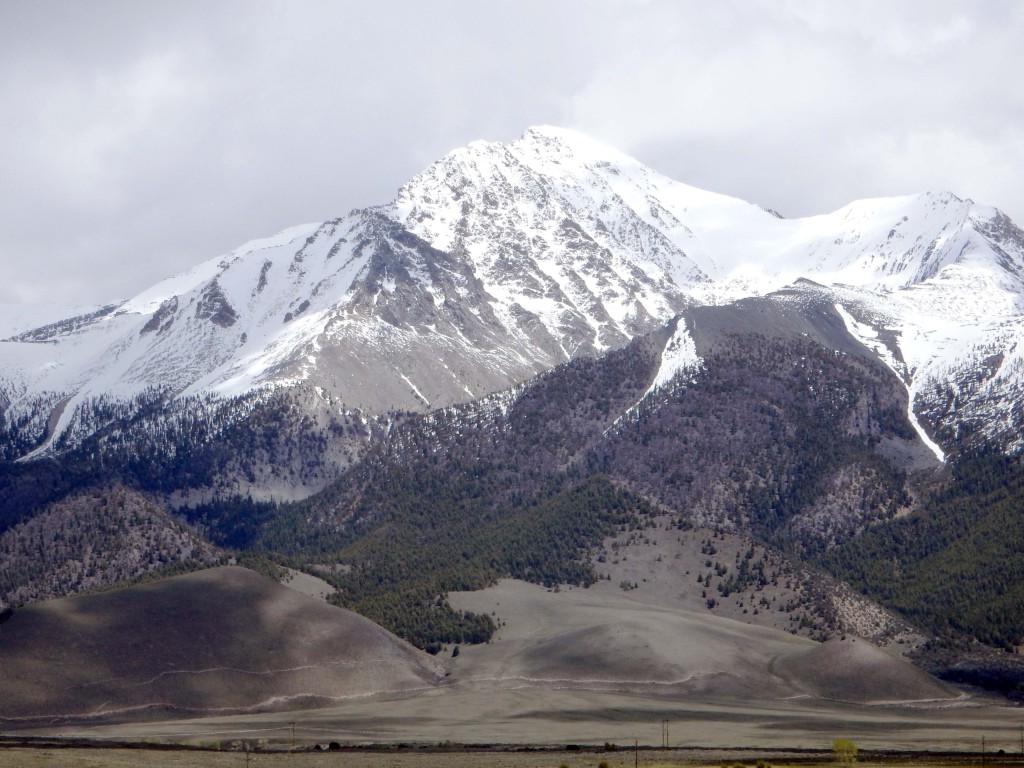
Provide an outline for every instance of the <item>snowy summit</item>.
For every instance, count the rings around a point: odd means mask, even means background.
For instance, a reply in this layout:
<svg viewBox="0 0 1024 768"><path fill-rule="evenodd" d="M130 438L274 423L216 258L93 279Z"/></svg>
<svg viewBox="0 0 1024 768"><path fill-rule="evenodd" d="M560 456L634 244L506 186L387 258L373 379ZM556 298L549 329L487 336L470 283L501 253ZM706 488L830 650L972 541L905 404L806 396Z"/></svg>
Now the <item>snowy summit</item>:
<svg viewBox="0 0 1024 768"><path fill-rule="evenodd" d="M128 401L155 389L170 400L198 395L222 399L271 388L307 387L332 406L372 412L440 407L496 392L579 355L596 355L663 326L688 308L811 288L829 292L850 332L889 364L911 392L911 411L983 416L1019 391L1024 347L1024 234L1001 212L943 192L858 201L830 214L788 220L753 204L674 181L611 148L570 130L536 126L510 144L477 142L451 152L402 187L392 202L245 244L120 304L77 313L30 328L8 323L10 334L0 344L0 405L6 422L40 434L31 456L50 451L62 436L88 434L98 402ZM675 368L700 365L685 322L679 322L659 379L669 380ZM994 429L1014 429L1016 417L1007 409Z"/></svg>

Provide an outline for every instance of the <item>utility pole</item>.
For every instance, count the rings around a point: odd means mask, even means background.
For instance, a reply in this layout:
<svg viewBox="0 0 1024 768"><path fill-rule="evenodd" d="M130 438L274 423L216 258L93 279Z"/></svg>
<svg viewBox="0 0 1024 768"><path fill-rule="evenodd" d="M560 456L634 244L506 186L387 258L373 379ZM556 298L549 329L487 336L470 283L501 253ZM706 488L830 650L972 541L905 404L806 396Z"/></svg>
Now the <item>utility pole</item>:
<svg viewBox="0 0 1024 768"><path fill-rule="evenodd" d="M635 761L635 768L638 768L638 739L635 739L635 747L634 751Z"/></svg>
<svg viewBox="0 0 1024 768"><path fill-rule="evenodd" d="M290 739L291 743L290 747L290 751L294 752L295 746L295 727L296 723L294 721L289 724L290 726L291 737Z"/></svg>
<svg viewBox="0 0 1024 768"><path fill-rule="evenodd" d="M669 748L669 722L667 718L662 721L662 748Z"/></svg>

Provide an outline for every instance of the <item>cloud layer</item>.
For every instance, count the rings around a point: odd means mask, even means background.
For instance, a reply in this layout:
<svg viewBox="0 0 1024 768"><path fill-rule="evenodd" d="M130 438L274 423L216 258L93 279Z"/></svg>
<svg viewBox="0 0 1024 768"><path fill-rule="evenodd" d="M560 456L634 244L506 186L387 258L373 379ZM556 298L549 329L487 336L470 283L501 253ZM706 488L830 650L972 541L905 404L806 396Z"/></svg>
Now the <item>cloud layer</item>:
<svg viewBox="0 0 1024 768"><path fill-rule="evenodd" d="M1024 10L1015 2L889 2L633 0L523 0L348 3L230 0L160 4L105 0L90 3L14 0L0 9L0 302L98 303L130 295L159 280L252 239L300 222L320 220L390 199L399 185L450 149L476 139L512 140L530 125L550 122L580 129L687 183L741 197L793 216L830 211L856 198L943 189L1000 207L1024 224L1024 92L1015 81L1024 68Z"/></svg>

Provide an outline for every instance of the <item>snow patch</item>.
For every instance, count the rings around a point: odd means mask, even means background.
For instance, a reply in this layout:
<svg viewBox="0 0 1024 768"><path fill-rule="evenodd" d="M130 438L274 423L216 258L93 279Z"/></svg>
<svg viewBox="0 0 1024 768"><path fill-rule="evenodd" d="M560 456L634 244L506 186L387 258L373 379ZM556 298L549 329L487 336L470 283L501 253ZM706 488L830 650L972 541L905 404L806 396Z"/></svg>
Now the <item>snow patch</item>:
<svg viewBox="0 0 1024 768"><path fill-rule="evenodd" d="M430 406L430 402L404 373L399 372L400 376L412 390L417 398L418 398L428 407Z"/></svg>
<svg viewBox="0 0 1024 768"><path fill-rule="evenodd" d="M848 332L855 338L874 352L885 365L890 368L904 385L908 393L908 407L907 416L913 428L923 442L941 463L945 463L945 456L940 446L932 440L918 420L913 408L914 400L914 393L904 377L905 367L898 363L890 350L879 338L878 332L870 326L856 320L841 304L835 303L834 307L842 319Z"/></svg>
<svg viewBox="0 0 1024 768"><path fill-rule="evenodd" d="M666 385L683 372L696 372L702 367L702 359L697 352L695 342L687 329L684 319L680 318L677 322L675 331L663 350L660 368L644 398L657 389Z"/></svg>

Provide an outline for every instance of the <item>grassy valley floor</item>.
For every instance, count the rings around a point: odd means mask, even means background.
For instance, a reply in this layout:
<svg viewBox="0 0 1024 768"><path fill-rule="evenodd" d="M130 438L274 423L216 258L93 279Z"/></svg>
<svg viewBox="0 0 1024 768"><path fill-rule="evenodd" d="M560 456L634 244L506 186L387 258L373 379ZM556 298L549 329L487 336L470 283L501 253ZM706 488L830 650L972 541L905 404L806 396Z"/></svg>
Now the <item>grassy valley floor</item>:
<svg viewBox="0 0 1024 768"><path fill-rule="evenodd" d="M132 749L68 748L45 747L41 748L0 748L0 768L93 768L98 765L113 768L163 768L251 766L270 768L481 768L631 768L638 765L647 768L712 768L765 765L773 767L834 768L842 764L831 761L829 755L764 751L719 751L623 749L612 752L600 750L548 750L532 749L476 751L427 749L400 751L390 749L325 751L303 753ZM878 768L956 768L985 765L1001 768L1018 768L1024 765L1024 755L1004 755L913 753L878 753L862 755L857 763Z"/></svg>

